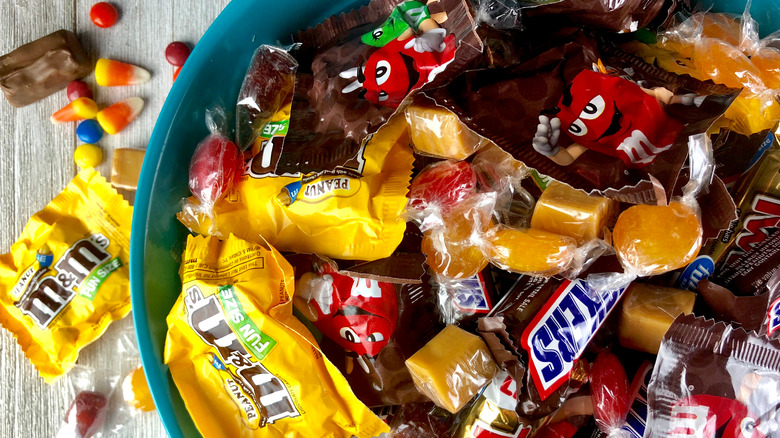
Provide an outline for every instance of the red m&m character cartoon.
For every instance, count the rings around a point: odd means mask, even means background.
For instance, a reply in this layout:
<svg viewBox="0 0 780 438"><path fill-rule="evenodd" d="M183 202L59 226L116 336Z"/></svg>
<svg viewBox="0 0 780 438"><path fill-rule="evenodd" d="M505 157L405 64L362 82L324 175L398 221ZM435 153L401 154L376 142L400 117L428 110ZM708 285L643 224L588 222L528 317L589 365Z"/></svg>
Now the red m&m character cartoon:
<svg viewBox="0 0 780 438"><path fill-rule="evenodd" d="M395 288L392 284L369 279L349 277L327 270L322 276L311 273L304 274L298 282L297 289L298 296L307 302L313 318L312 322L322 333L345 349L361 355L376 356L389 340L396 328L398 316L398 304Z"/></svg>
<svg viewBox="0 0 780 438"><path fill-rule="evenodd" d="M646 89L626 79L599 72L584 70L565 88L556 108L552 110L557 116L551 119L542 114L533 143L535 150L547 156L559 165L569 165L588 149L619 158L630 168L640 168L651 164L659 154L669 149L684 126L681 122L669 116L663 106L672 103L701 104L701 98L690 95L676 96L664 88ZM562 129L575 143L566 149L560 148L557 143Z"/></svg>

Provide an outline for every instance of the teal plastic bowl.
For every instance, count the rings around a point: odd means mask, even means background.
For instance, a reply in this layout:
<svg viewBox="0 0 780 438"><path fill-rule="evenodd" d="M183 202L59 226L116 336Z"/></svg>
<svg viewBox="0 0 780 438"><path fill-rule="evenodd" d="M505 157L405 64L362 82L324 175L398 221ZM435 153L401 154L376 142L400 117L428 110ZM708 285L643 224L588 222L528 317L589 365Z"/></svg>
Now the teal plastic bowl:
<svg viewBox="0 0 780 438"><path fill-rule="evenodd" d="M254 50L263 43L291 42L290 36L298 30L315 25L330 16L359 6L368 0L289 0L285 1L255 0L233 0L218 17L198 43L173 86L160 114L147 149L136 196L131 239L130 264L133 316L141 357L149 386L158 412L169 435L173 438L199 436L168 371L163 363L164 345L167 328L166 318L181 290L178 271L188 231L175 218L181 200L188 195L188 167L195 145L208 134L205 122L205 110L218 103L232 110L247 67Z"/></svg>

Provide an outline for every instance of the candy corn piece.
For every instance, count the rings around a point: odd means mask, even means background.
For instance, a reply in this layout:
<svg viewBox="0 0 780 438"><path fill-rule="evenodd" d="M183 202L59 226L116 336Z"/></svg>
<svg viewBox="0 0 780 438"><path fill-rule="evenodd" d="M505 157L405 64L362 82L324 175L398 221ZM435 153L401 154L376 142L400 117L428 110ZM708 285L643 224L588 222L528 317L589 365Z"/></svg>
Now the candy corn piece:
<svg viewBox="0 0 780 438"><path fill-rule="evenodd" d="M55 112L50 118L52 123L57 124L66 122L82 120L95 118L95 117L98 112L98 108L96 104L92 99L84 97L76 99L61 109Z"/></svg>
<svg viewBox="0 0 780 438"><path fill-rule="evenodd" d="M171 80L175 82L182 68L182 66L176 66L172 77L173 79Z"/></svg>
<svg viewBox="0 0 780 438"><path fill-rule="evenodd" d="M100 58L97 62L95 69L95 76L97 84L101 86L120 86L141 84L147 82L150 78L150 73L146 70L140 67L134 65L108 59Z"/></svg>
<svg viewBox="0 0 780 438"><path fill-rule="evenodd" d="M97 120L105 132L114 135L121 131L130 123L137 118L144 106L144 100L138 97L133 97L112 105L104 109L97 113Z"/></svg>

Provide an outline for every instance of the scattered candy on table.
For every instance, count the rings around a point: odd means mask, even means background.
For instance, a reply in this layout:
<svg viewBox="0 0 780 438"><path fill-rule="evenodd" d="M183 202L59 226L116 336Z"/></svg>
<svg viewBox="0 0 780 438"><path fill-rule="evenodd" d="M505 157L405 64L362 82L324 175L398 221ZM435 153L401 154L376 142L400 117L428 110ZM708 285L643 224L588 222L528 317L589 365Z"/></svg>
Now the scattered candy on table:
<svg viewBox="0 0 780 438"><path fill-rule="evenodd" d="M189 56L190 52L190 48L186 43L180 42L171 42L166 48L165 53L165 57L168 63L169 63L175 67L182 67Z"/></svg>
<svg viewBox="0 0 780 438"><path fill-rule="evenodd" d="M73 121L76 121L95 118L98 113L98 106L93 100L87 97L80 97L54 113L50 118L50 121L55 124Z"/></svg>
<svg viewBox="0 0 780 438"><path fill-rule="evenodd" d="M113 155L111 175L111 185L115 187L130 190L135 190L137 186L145 154L145 150L125 148L114 149Z"/></svg>
<svg viewBox="0 0 780 438"><path fill-rule="evenodd" d="M96 81L99 86L122 86L143 84L149 80L151 76L149 72L143 68L130 64L104 58L99 58L95 67L95 77Z"/></svg>
<svg viewBox="0 0 780 438"><path fill-rule="evenodd" d="M118 11L113 5L107 2L97 2L90 10L90 19L95 25L101 28L108 28L113 26L118 21Z"/></svg>
<svg viewBox="0 0 780 438"><path fill-rule="evenodd" d="M79 168L86 168L95 167L103 161L103 153L99 146L92 144L82 144L75 149L74 156L74 160Z"/></svg>
<svg viewBox="0 0 780 438"><path fill-rule="evenodd" d="M73 101L79 98L83 97L93 99L93 94L91 89L88 84L80 80L76 80L68 84L67 89L67 96L70 101Z"/></svg>
<svg viewBox="0 0 780 438"><path fill-rule="evenodd" d="M112 135L116 134L123 130L129 124L136 119L143 109L144 105L143 99L138 97L133 97L114 104L98 112L96 116L97 120L104 131Z"/></svg>
<svg viewBox="0 0 780 438"><path fill-rule="evenodd" d="M136 367L130 374L126 376L122 383L122 391L123 397L126 403L136 409L145 412L154 411L155 407L145 376L144 372L142 367Z"/></svg>
<svg viewBox="0 0 780 438"><path fill-rule="evenodd" d="M102 137L104 132L99 123L95 120L89 119L91 120L86 120L79 123L76 130L77 137L82 141L86 143L93 144L98 142Z"/></svg>
<svg viewBox="0 0 780 438"><path fill-rule="evenodd" d="M0 57L0 85L7 100L15 107L22 107L42 99L66 87L70 82L88 75L93 69L93 62L84 50L75 34L67 30L60 30L22 46L10 53Z"/></svg>

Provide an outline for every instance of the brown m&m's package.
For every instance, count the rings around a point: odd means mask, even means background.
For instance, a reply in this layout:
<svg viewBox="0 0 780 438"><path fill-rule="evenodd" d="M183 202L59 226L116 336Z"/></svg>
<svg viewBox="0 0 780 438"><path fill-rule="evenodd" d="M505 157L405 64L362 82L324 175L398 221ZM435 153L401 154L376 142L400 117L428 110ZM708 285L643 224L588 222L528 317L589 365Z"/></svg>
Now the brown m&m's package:
<svg viewBox="0 0 780 438"><path fill-rule="evenodd" d="M128 276L129 244L132 208L95 169L85 169L77 175L59 195L30 219L9 253L0 255L0 324L14 335L21 348L45 380L49 383L73 368L80 350L103 334L111 322L122 318L130 312L130 288Z"/></svg>
<svg viewBox="0 0 780 438"><path fill-rule="evenodd" d="M188 237L182 268L182 292L167 318L168 328L165 349L165 362L199 431L207 437L268 437L317 436L370 438L388 430L387 426L356 398L345 379L319 349L313 336L293 314L294 282L292 266L272 247L246 241L231 235L224 242L214 237Z"/></svg>
<svg viewBox="0 0 780 438"><path fill-rule="evenodd" d="M469 128L493 141L517 159L541 173L589 193L597 193L629 203L654 203L656 196L650 176L658 180L670 197L687 156L688 136L706 131L738 94L738 90L666 72L622 51L609 43L599 43L580 31L558 39L558 43L516 65L467 71L444 87L425 92L439 104L455 112Z"/></svg>
<svg viewBox="0 0 780 438"><path fill-rule="evenodd" d="M778 407L780 400L780 342L716 321L684 315L678 317L664 337L648 389L648 414L646 436L651 438L672 436L737 437L759 438L776 436L779 426Z"/></svg>
<svg viewBox="0 0 780 438"><path fill-rule="evenodd" d="M295 38L302 46L294 53L300 64L296 80L289 129L275 172L317 172L334 169L353 159L369 135L377 131L396 111L409 103L407 97L421 90L444 84L482 53L482 47L466 0L415 1L379 0L348 13L332 17L314 28L300 32Z"/></svg>

